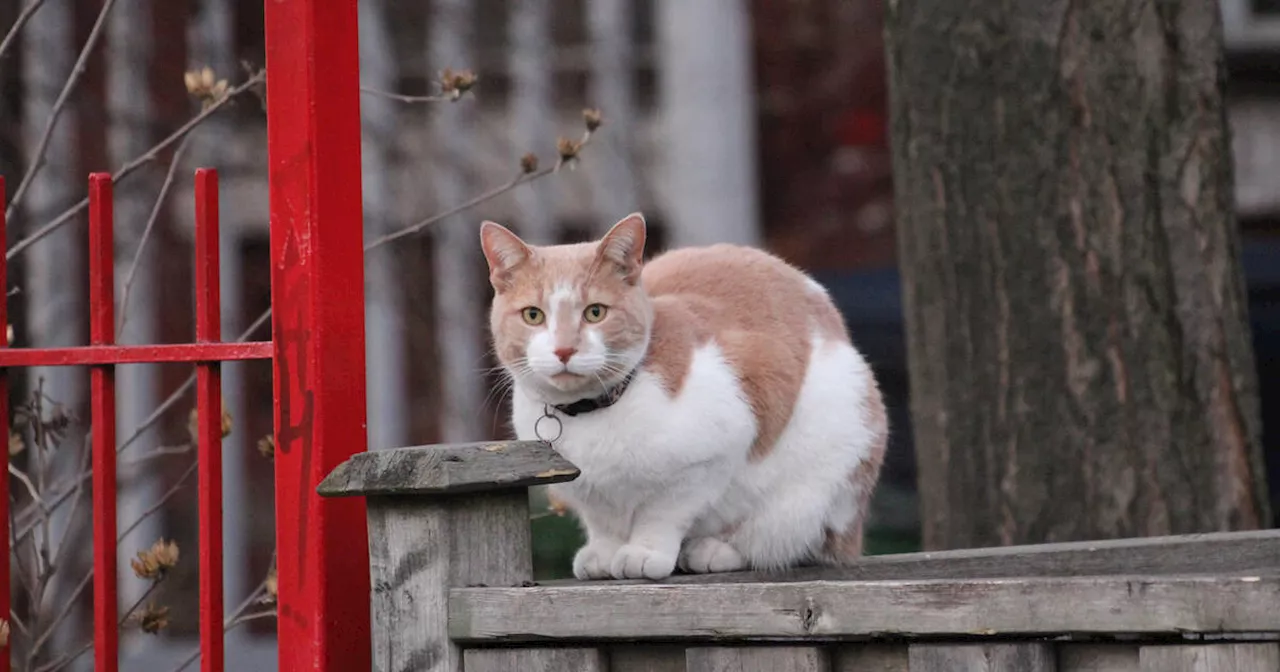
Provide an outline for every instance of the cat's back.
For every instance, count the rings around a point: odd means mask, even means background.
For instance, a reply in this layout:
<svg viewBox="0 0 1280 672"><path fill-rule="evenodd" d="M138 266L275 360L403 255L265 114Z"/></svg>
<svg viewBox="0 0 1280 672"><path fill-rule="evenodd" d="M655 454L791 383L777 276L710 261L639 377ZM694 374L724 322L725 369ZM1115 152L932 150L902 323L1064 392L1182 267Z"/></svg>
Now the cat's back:
<svg viewBox="0 0 1280 672"><path fill-rule="evenodd" d="M686 376L695 374L690 357L700 347L713 347L730 366L757 421L757 433L751 453L758 458L769 453L793 414L813 359L833 346L842 350L853 349L843 319L823 287L803 272L764 250L735 245L720 244L704 247L681 248L659 255L645 265L641 279L653 303L655 314L651 350L645 366L665 381L672 396L680 393Z"/></svg>
<svg viewBox="0 0 1280 672"><path fill-rule="evenodd" d="M711 335L745 331L809 343L815 338L848 342L849 336L840 314L823 287L803 272L774 255L759 249L734 244L716 244L711 246L679 248L657 256L645 265L641 281L661 312L664 304L671 307L668 311L694 317L700 325L699 331Z"/></svg>

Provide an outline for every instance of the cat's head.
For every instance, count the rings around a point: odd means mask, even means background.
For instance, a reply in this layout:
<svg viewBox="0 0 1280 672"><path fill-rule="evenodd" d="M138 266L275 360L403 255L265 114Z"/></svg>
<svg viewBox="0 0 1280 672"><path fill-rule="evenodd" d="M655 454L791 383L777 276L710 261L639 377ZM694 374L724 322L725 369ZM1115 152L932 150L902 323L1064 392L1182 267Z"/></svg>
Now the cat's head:
<svg viewBox="0 0 1280 672"><path fill-rule="evenodd" d="M653 310L640 281L645 239L645 221L638 212L621 220L600 240L589 243L548 246L531 246L503 226L486 220L479 233L495 293L489 318L497 357L518 384L548 403L563 403L601 394L610 386L622 380L642 359L647 348Z"/></svg>

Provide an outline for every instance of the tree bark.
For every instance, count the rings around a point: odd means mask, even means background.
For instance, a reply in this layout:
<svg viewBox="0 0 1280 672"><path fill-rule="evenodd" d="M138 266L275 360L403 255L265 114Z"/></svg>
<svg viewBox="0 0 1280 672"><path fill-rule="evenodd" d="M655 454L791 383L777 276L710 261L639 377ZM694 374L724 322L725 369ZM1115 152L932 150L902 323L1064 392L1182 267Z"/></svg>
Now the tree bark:
<svg viewBox="0 0 1280 672"><path fill-rule="evenodd" d="M1219 10L1214 0L996 2L975 0L889 0L887 18L896 203L925 547L934 549L1257 528L1270 523L1260 441L1260 417L1233 207L1233 178L1223 100L1224 71Z"/></svg>

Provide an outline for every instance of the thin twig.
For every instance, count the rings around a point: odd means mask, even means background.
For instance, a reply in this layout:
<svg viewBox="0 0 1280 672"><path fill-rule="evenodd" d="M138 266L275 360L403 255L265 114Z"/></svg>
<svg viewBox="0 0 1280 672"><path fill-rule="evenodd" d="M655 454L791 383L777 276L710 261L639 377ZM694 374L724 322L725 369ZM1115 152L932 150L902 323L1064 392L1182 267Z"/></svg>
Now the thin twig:
<svg viewBox="0 0 1280 672"><path fill-rule="evenodd" d="M72 70L55 101L32 158L32 162L14 194L6 210L6 217L12 218L16 209L36 175L45 163L47 150L59 118L64 110L77 83L87 68L87 63L102 33L108 16L117 0L105 0L94 24Z"/></svg>
<svg viewBox="0 0 1280 672"><path fill-rule="evenodd" d="M117 544L123 542L125 538L148 518L162 508L176 493L180 491L185 483L197 470L198 462L193 460L190 466L180 477L177 482L150 507L139 515L137 519L118 535Z"/></svg>
<svg viewBox="0 0 1280 672"><path fill-rule="evenodd" d="M505 193L519 186L557 172L569 162L561 158L554 166L527 173L521 173L505 184L495 187L443 212L439 213L400 230L377 238L365 245L364 251L367 252L398 239L413 235L436 223ZM579 143L579 151L588 145L593 133L587 132Z"/></svg>
<svg viewBox="0 0 1280 672"><path fill-rule="evenodd" d="M23 8L8 32L0 44L0 60L1 62L7 50L15 43L17 36L25 25L46 0L32 0L28 5Z"/></svg>
<svg viewBox="0 0 1280 672"><path fill-rule="evenodd" d="M245 622L242 618L244 614L266 591L266 581L264 580L237 607L232 614L224 619L224 632L232 630ZM198 646L189 657L174 670L174 672L182 672L200 657L201 651Z"/></svg>
<svg viewBox="0 0 1280 672"><path fill-rule="evenodd" d="M211 103L177 130L138 157L125 164L111 175L113 183L117 183L144 165L156 159L158 154L183 138L193 129L233 99L265 80L265 71L261 71L241 84L228 90L223 96ZM32 234L14 244L6 253L6 260L10 260L30 246L53 232L87 208L89 202L86 197Z"/></svg>
<svg viewBox="0 0 1280 672"><path fill-rule="evenodd" d="M71 508L67 515L66 524L57 546L53 550L52 564L56 567L63 552L68 547L67 539L75 528L76 515L81 504L86 499L83 495L84 480L77 483L75 495L71 502ZM87 436L81 443L81 453L79 466L81 471L87 470L91 461L91 439Z"/></svg>
<svg viewBox="0 0 1280 672"><path fill-rule="evenodd" d="M40 496L35 485L27 474L10 463L8 466L8 473L18 479L26 488L33 501L47 514L48 510L44 501Z"/></svg>
<svg viewBox="0 0 1280 672"><path fill-rule="evenodd" d="M91 585L94 574L91 567L88 573L77 586L70 597L64 603L63 607L48 626L41 633L31 646L29 655L34 659L47 641L56 631L61 622L65 620L75 606L79 605L79 600L84 591Z"/></svg>
<svg viewBox="0 0 1280 672"><path fill-rule="evenodd" d="M456 102L460 97L444 94L415 96L384 91L362 86L360 88L361 93L409 104L428 103Z"/></svg>
<svg viewBox="0 0 1280 672"><path fill-rule="evenodd" d="M147 432L163 415L166 411L175 406L185 393L195 385L195 374L191 374L188 379L151 413L117 449L117 456ZM36 506L30 505L16 516L12 529L18 530L15 534L15 544L31 533L35 526L40 524L47 516L41 515L35 520L29 519L41 513ZM91 478L91 472L83 469L79 476L63 490L49 500L48 505L52 513L87 481ZM249 340L270 318L272 310L268 309L238 336L235 342L243 342ZM19 521L24 526L18 529Z"/></svg>
<svg viewBox="0 0 1280 672"><path fill-rule="evenodd" d="M53 672L68 665L93 648L94 642L92 638L78 649L47 665L37 668L36 672ZM119 627L123 628L128 620L147 598L151 596L163 581L158 580L151 583L147 589L123 615L119 622Z"/></svg>
<svg viewBox="0 0 1280 672"><path fill-rule="evenodd" d="M29 600L34 597L35 587L35 576L27 567L23 559L22 546L18 544L15 523L16 519L12 506L9 513L10 531L10 547L14 556L18 571L18 577L21 585L26 592Z"/></svg>
<svg viewBox="0 0 1280 672"><path fill-rule="evenodd" d="M174 180L177 169L192 136L188 135L183 137L172 157L163 182L154 203L127 275L122 292L119 309L120 318L117 330L117 340L121 337L128 319L128 305L131 292L142 257Z"/></svg>
<svg viewBox="0 0 1280 672"><path fill-rule="evenodd" d="M190 443L184 444L158 447L139 457L128 461L121 462L119 465L122 469L136 467L166 456L188 454L196 447Z"/></svg>

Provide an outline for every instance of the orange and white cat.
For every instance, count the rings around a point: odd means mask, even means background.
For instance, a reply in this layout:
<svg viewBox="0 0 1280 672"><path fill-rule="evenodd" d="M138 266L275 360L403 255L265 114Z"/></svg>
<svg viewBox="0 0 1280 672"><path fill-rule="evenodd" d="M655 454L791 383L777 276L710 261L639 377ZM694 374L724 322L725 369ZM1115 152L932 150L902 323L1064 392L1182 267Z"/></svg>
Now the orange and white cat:
<svg viewBox="0 0 1280 672"><path fill-rule="evenodd" d="M842 318L823 287L804 273L762 250L730 245L676 249L644 263L645 221L638 213L622 219L599 242L533 247L499 224L484 222L480 236L495 293L490 316L496 355L513 380L513 426L519 439L546 439L582 472L577 480L552 487L551 494L578 515L589 540L573 559L574 574L581 579L664 579L677 568L697 573L779 568L812 562L839 563L861 556L863 525L883 460L888 430L883 400L868 364L852 344Z"/></svg>

